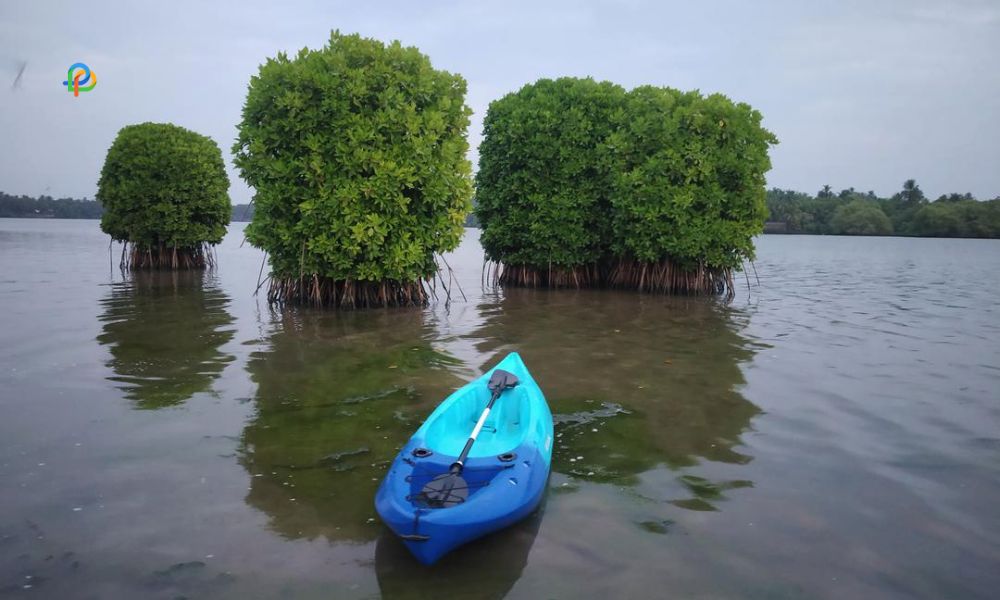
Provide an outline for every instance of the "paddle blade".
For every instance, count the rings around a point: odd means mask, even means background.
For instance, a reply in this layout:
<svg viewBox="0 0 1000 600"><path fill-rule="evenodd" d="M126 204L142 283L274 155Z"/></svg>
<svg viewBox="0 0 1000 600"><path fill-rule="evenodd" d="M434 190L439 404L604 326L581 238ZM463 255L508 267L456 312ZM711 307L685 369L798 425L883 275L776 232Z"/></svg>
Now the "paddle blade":
<svg viewBox="0 0 1000 600"><path fill-rule="evenodd" d="M488 388L493 391L501 391L505 389L515 387L519 382L518 378L513 374L507 371L500 369L496 369L493 373L488 384Z"/></svg>

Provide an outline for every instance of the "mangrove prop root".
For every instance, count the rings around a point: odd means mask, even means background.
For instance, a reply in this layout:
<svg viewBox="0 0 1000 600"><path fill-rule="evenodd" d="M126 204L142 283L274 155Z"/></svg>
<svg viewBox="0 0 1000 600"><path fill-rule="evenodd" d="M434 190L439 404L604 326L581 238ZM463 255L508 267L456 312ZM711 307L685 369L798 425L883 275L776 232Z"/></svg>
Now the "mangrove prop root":
<svg viewBox="0 0 1000 600"><path fill-rule="evenodd" d="M208 244L201 244L191 247L179 247L160 243L157 247L146 247L127 242L123 246L120 261L120 268L134 270L153 269L176 270L201 269L214 266L216 262L214 254Z"/></svg>
<svg viewBox="0 0 1000 600"><path fill-rule="evenodd" d="M267 299L270 304L293 304L344 309L352 309L405 306L423 306L428 305L431 293L425 286L429 283L421 280L409 282L393 281L375 281L337 280L312 274L299 277L281 277L272 275L269 280Z"/></svg>
<svg viewBox="0 0 1000 600"><path fill-rule="evenodd" d="M559 288L578 288L601 287L602 283L600 271L596 265L583 266L572 268L548 267L540 269L524 265L517 265L495 264L486 278L492 286Z"/></svg>
<svg viewBox="0 0 1000 600"><path fill-rule="evenodd" d="M554 288L609 288L654 293L689 295L723 295L730 299L734 296L734 285L732 269L709 268L701 265L695 268L682 268L669 260L652 263L621 259L610 263L585 265L572 268L563 268L550 265L538 268L526 265L514 265L491 262L484 267L483 279L485 284L494 287L500 286Z"/></svg>
<svg viewBox="0 0 1000 600"><path fill-rule="evenodd" d="M619 260L610 271L608 277L608 287L622 289L635 289L642 292L676 294L705 295L724 294L728 297L733 291L732 270L709 268L702 265L692 269L685 269L668 260L652 263L642 263L635 261Z"/></svg>

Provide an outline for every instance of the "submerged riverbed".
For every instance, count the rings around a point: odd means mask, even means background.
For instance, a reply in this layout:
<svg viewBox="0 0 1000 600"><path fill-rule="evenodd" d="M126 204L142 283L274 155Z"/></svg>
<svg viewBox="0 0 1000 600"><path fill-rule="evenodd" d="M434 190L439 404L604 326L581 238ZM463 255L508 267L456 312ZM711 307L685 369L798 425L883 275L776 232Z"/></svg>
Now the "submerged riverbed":
<svg viewBox="0 0 1000 600"><path fill-rule="evenodd" d="M992 284L1000 267L1000 241L774 236L758 240L760 286L739 289L735 302L596 291L482 290L482 255L474 229L449 261L455 271L451 305L440 302L426 309L333 313L304 310L273 311L254 295L262 256L242 241L242 224L235 224L218 250L219 268L207 273L121 275L96 221L0 220L0 596L69 598L282 597L604 598L613 597L796 598L994 598L1000 586L1000 301ZM513 351L519 351L545 392L555 416L557 435L549 493L539 516L451 555L432 569L419 567L377 521L372 497L390 459L439 400Z"/></svg>

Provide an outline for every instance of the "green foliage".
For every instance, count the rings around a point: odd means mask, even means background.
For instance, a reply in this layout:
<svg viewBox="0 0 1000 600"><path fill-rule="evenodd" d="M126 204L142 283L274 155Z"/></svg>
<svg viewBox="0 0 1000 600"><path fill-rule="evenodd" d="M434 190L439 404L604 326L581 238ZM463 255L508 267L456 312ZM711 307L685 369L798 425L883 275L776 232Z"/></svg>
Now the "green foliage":
<svg viewBox="0 0 1000 600"><path fill-rule="evenodd" d="M595 262L605 254L609 243L611 177L606 142L612 131L612 117L623 110L625 90L617 85L590 79L561 78L556 80L542 79L491 103L484 121L484 138L480 146L479 170L476 177L477 199L476 215L482 228L480 239L489 259L500 262L538 267L575 267Z"/></svg>
<svg viewBox="0 0 1000 600"><path fill-rule="evenodd" d="M415 48L332 32L328 45L318 50L303 49L293 59L283 54L268 60L252 78L233 150L236 164L247 183L255 189L253 221L245 228L248 241L268 252L274 277L312 275L335 280L385 281L417 281L437 272L433 254L454 249L461 239L465 217L470 210L471 178L465 137L471 111L464 103L466 84L460 76L433 69L429 59Z"/></svg>
<svg viewBox="0 0 1000 600"><path fill-rule="evenodd" d="M980 202L973 200L957 200L947 199L924 206L915 214L911 229L914 234L922 236L943 237L994 238L1000 237L1000 199L987 202Z"/></svg>
<svg viewBox="0 0 1000 600"><path fill-rule="evenodd" d="M761 234L765 217L765 174L770 168L768 146L778 143L774 135L761 126L762 115L744 103L737 104L719 94L704 97L697 92L683 93L674 89L643 86L629 92L625 109L615 114L615 131L608 142L615 157L611 212L613 225L612 254L649 263L668 259L690 270L700 265L723 269L738 268L742 258L754 258L753 236Z"/></svg>
<svg viewBox="0 0 1000 600"><path fill-rule="evenodd" d="M892 235L892 225L889 219L881 209L874 203L860 199L856 199L837 208L831 220L831 233L843 235Z"/></svg>
<svg viewBox="0 0 1000 600"><path fill-rule="evenodd" d="M101 229L117 241L128 242L144 250L165 247L188 249L198 247L205 243L216 244L222 240L230 219L229 182L219 146L209 138L172 124L144 123L122 127L108 152L98 185L97 199L105 209L101 222Z"/></svg>
<svg viewBox="0 0 1000 600"><path fill-rule="evenodd" d="M827 185L814 196L789 190L773 189L767 191L767 204L770 221L784 222L788 233L860 235L900 235L938 237L1000 237L1000 198L986 202L976 201L970 193L961 194L955 193L942 195L931 204L913 179L904 182L902 190L889 198L879 198L872 191L862 194L850 188L834 194Z"/></svg>
<svg viewBox="0 0 1000 600"><path fill-rule="evenodd" d="M950 202L973 201L975 200L971 193L966 193L962 194L956 193L952 193L950 194L946 194L939 196L935 202Z"/></svg>
<svg viewBox="0 0 1000 600"><path fill-rule="evenodd" d="M614 258L646 262L671 261L688 270L699 265L725 269L738 266L742 257L753 258L752 237L761 232L765 215L764 174L770 167L767 149L778 140L761 126L761 115L746 104L736 104L721 95L706 96L646 85L629 92L614 84L586 79L563 78L555 80L543 79L492 103L486 116L477 183L477 216L482 226L481 241L490 260L540 269L581 267Z"/></svg>

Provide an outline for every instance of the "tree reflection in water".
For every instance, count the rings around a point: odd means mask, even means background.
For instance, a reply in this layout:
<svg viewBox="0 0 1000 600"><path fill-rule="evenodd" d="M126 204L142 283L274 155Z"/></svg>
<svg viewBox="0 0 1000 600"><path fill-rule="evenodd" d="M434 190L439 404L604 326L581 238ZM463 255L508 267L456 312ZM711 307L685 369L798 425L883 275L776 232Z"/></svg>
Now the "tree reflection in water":
<svg viewBox="0 0 1000 600"><path fill-rule="evenodd" d="M511 350L518 350L546 393L556 422L553 470L583 480L629 485L638 483L642 474L662 464L672 470L688 470L703 461L740 464L753 460L740 448L742 436L760 410L739 392L745 381L740 367L754 356L753 344L739 334L745 317L712 299L637 295L607 291L557 291L506 289L502 302L481 304L482 325L469 335L490 365ZM684 496L669 499L680 507L712 511L728 489L753 486L748 480L714 482L686 471L676 477Z"/></svg>
<svg viewBox="0 0 1000 600"><path fill-rule="evenodd" d="M137 409L155 409L182 404L195 394L209 391L213 382L234 357L219 350L234 336L233 318L227 310L230 300L211 273L200 271L136 271L128 274L124 282L113 284L109 295L101 301L103 328L96 341L108 347L111 357L107 364L114 374L107 379L120 383L120 388Z"/></svg>
<svg viewBox="0 0 1000 600"><path fill-rule="evenodd" d="M425 325L422 311L404 309L331 313L287 310L265 341L266 349L252 354L247 367L257 387L255 415L242 434L241 461L252 476L247 502L268 514L272 529L289 538L324 536L331 540L372 541L379 535L382 525L376 522L373 502L374 494L392 458L434 406L465 382L454 373L459 362L432 347L433 329Z"/></svg>

